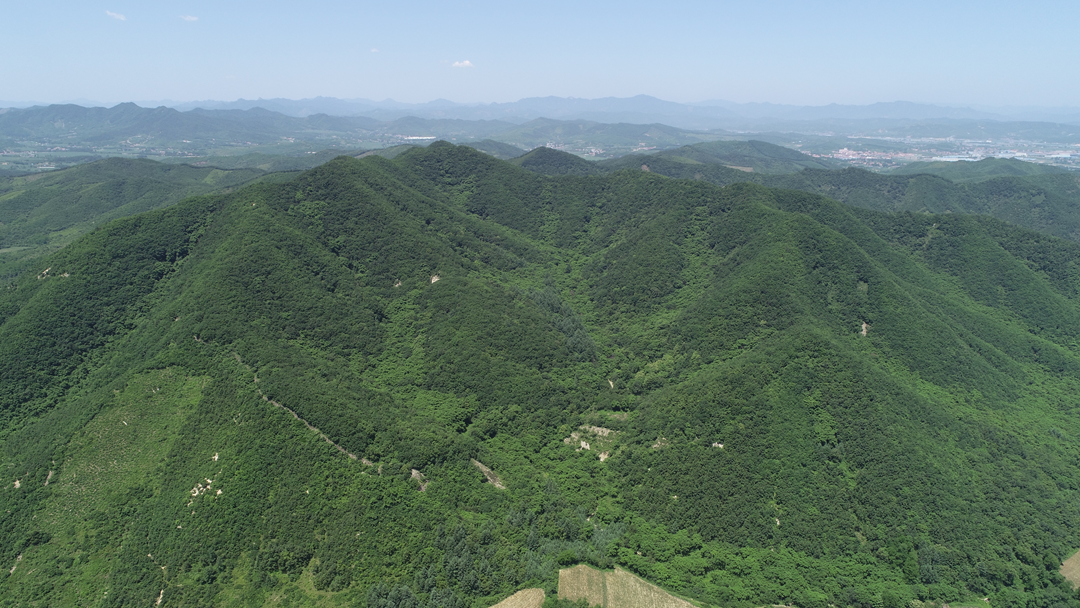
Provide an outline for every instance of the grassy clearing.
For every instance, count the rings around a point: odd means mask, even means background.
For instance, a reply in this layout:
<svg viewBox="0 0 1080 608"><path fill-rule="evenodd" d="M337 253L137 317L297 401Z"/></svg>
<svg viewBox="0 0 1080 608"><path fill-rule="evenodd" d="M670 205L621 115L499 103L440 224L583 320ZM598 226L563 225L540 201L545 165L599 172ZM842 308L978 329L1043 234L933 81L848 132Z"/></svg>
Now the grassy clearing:
<svg viewBox="0 0 1080 608"><path fill-rule="evenodd" d="M88 541L89 518L96 511L106 511L109 506L123 501L125 492L140 486L158 487L160 469L187 415L195 408L207 380L201 377L188 377L181 370L164 369L138 375L73 439L64 462L54 461L48 479L49 496L38 525L52 536L52 541L25 552L19 566L8 580L24 586L49 586L57 605L89 605L111 592L110 569L120 550L118 542L97 546ZM154 597L148 597L147 604L153 605Z"/></svg>
<svg viewBox="0 0 1080 608"><path fill-rule="evenodd" d="M102 508L126 489L151 481L152 474L164 460L186 415L198 402L205 379L184 376L170 369L145 374L133 380L116 398L115 405L101 412L72 443L67 462L59 466L50 486L53 490L45 520L58 527L70 523L73 518L81 519L93 510Z"/></svg>

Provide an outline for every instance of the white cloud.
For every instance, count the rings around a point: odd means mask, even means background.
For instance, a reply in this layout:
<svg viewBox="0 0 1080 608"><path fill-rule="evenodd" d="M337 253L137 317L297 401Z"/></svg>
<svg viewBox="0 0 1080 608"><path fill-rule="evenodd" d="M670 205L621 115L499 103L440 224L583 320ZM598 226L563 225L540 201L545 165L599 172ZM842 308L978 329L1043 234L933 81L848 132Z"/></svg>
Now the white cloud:
<svg viewBox="0 0 1080 608"><path fill-rule="evenodd" d="M125 21L126 21L126 17L122 14L116 13L106 10L105 12L108 16L118 20Z"/></svg>
<svg viewBox="0 0 1080 608"><path fill-rule="evenodd" d="M452 64L452 67L457 68L469 68L476 67L468 59L463 61L457 61Z"/></svg>
<svg viewBox="0 0 1080 608"><path fill-rule="evenodd" d="M180 18L181 19L188 22L193 22L198 21L198 17L197 16L185 15L181 15Z"/></svg>
<svg viewBox="0 0 1080 608"><path fill-rule="evenodd" d="M370 52L375 53L381 52L378 50L380 49L375 48L372 48Z"/></svg>

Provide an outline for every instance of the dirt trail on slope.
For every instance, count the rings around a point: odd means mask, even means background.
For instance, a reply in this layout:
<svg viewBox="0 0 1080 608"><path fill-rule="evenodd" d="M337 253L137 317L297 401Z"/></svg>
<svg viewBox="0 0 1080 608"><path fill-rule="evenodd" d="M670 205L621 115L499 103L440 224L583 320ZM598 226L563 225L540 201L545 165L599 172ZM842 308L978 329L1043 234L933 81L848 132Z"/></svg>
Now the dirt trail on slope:
<svg viewBox="0 0 1080 608"><path fill-rule="evenodd" d="M333 441L325 434L302 418L291 409L275 401L269 400L267 396L261 393L261 389L259 392L263 399L275 406L284 410L293 416L297 420L304 424L307 428L316 433L326 442L331 445L343 454L354 460L359 459L354 454L350 453L344 448Z"/></svg>
<svg viewBox="0 0 1080 608"><path fill-rule="evenodd" d="M358 457L351 453L341 446L332 440L323 432L299 416L296 412L285 406L275 401L270 400L258 387L255 391L266 401L290 414L325 441L343 454L354 460L358 460ZM251 371L250 367L243 363L242 359L238 353L233 353L234 358L249 371ZM258 382L256 377L252 382Z"/></svg>

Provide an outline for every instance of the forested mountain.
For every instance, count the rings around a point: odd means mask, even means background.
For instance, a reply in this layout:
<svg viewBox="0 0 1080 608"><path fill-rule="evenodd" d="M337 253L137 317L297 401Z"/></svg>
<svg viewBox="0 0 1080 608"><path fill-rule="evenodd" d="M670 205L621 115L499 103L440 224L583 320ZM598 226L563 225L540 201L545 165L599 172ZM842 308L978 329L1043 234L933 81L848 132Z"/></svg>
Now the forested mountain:
<svg viewBox="0 0 1080 608"><path fill-rule="evenodd" d="M765 177L761 182L767 185L819 193L856 206L885 211L969 213L990 215L1017 225L1073 240L1080 240L1080 174L1074 172L1052 173L1019 177L1001 177L959 184L931 175L896 176L876 174L858 169L846 169L841 171L826 171L809 170L790 175Z"/></svg>
<svg viewBox="0 0 1080 608"><path fill-rule="evenodd" d="M993 607L1080 607L1057 567L1080 543L1080 416L1075 401L1080 361L1080 245L973 215L883 214L797 191L671 179L640 169L595 176L543 176L464 146L438 143L387 159L341 157L284 183L263 183L111 222L61 250L0 290L0 446L6 478L0 491L0 605L317 605L480 608L529 585L553 590L558 566L579 563L622 567L706 605L895 608L988 597Z"/></svg>
<svg viewBox="0 0 1080 608"><path fill-rule="evenodd" d="M827 170L837 168L834 163L826 159L813 158L796 150L761 141L750 140L748 141L718 141L695 144L658 152L647 158L664 158L690 165L719 165L738 170L762 173L792 173L809 168ZM633 167L639 159L638 155L601 161L600 165L612 169Z"/></svg>
<svg viewBox="0 0 1080 608"><path fill-rule="evenodd" d="M539 147L510 160L511 163L537 173L550 176L573 175L597 175L606 171L599 164L586 160L574 155L545 147ZM635 154L634 159L640 158Z"/></svg>
<svg viewBox="0 0 1080 608"><path fill-rule="evenodd" d="M954 169L946 175L959 178L958 182L927 173L903 174L879 174L860 169L824 170L812 167L819 159L763 142L710 142L651 155L635 154L596 163L590 168L579 158L556 150L536 151L513 161L527 170L546 175L581 174L603 174L628 169L646 171L675 178L705 181L722 186L745 182L820 194L854 206L881 211L982 214L992 216L1026 228L1073 240L1080 240L1080 173L1063 170L1016 169L1012 163L973 163L969 169ZM698 152L696 157L684 151L735 148L743 146L766 150L759 158L745 157L745 163L759 162L759 166L734 167L735 158ZM1006 172L1026 171L1026 175L1001 175Z"/></svg>

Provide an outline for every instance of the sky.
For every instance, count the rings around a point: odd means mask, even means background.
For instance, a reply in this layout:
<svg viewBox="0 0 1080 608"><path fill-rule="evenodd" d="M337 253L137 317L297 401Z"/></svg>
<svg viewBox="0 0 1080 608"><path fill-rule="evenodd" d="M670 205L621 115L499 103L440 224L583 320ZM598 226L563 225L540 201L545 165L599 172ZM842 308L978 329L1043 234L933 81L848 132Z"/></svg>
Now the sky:
<svg viewBox="0 0 1080 608"><path fill-rule="evenodd" d="M25 102L172 100L176 101L328 97L425 102L440 98L460 102L505 102L537 96L593 98L645 94L677 102L720 100L815 105L897 101L984 106L1080 106L1080 46L1074 31L1080 20L1080 1L924 0L891 1L685 0L679 3L591 0L533 2L493 1L456 2L417 0L309 0L304 2L269 0L54 0L50 2L10 2L3 8L5 58L0 62L0 101Z"/></svg>

